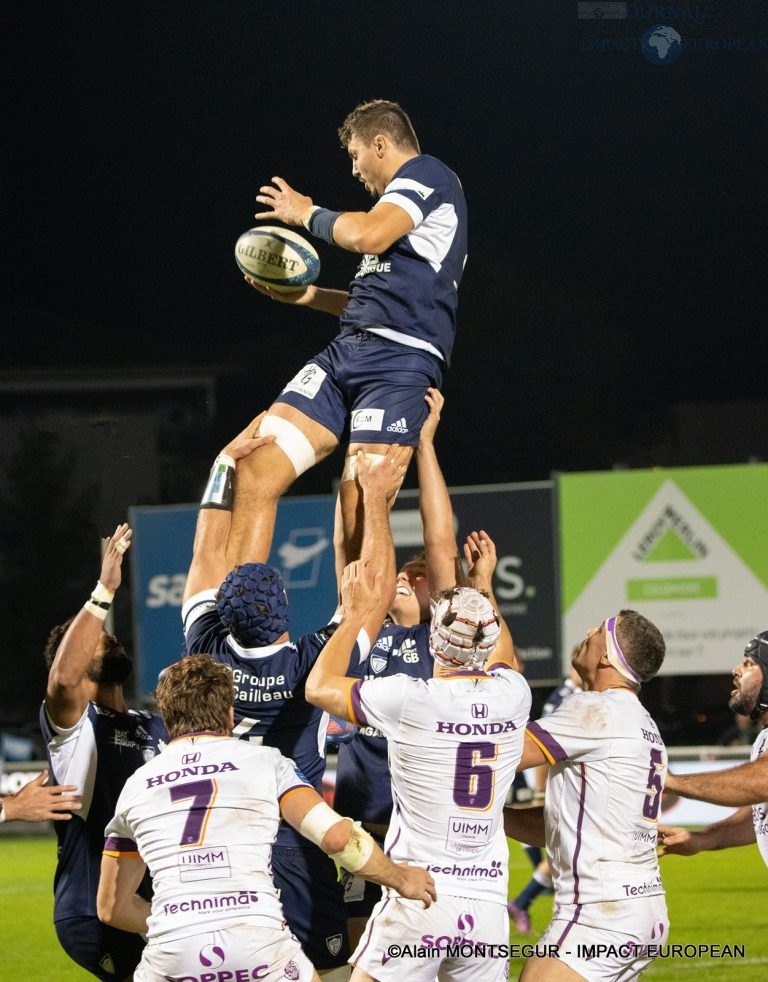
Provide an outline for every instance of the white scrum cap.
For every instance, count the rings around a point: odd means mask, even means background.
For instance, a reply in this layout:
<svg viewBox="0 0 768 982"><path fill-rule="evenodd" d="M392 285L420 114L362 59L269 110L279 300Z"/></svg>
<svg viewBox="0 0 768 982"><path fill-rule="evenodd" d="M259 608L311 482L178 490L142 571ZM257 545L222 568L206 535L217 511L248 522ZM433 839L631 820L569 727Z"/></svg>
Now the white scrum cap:
<svg viewBox="0 0 768 982"><path fill-rule="evenodd" d="M476 589L467 587L457 587L438 602L433 614L430 633L430 644L438 663L447 666L461 668L482 668L498 641L500 634L500 617L488 598Z"/></svg>

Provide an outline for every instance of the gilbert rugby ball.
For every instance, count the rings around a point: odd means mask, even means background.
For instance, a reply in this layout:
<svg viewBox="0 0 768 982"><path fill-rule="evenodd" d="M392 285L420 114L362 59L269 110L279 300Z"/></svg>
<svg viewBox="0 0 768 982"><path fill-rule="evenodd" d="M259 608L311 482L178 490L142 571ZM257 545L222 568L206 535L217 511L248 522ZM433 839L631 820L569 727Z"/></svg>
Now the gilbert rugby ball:
<svg viewBox="0 0 768 982"><path fill-rule="evenodd" d="M299 234L291 230L274 226L264 225L249 229L238 238L235 248L236 262L241 271L262 285L281 292L300 290L316 281L320 271L320 260L313 246Z"/></svg>

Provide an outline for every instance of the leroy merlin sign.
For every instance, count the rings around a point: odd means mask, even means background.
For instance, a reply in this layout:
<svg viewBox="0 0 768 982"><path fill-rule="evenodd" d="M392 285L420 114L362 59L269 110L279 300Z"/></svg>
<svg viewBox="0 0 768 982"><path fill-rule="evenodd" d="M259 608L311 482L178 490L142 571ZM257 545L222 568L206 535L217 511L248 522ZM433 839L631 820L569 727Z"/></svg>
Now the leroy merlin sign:
<svg viewBox="0 0 768 982"><path fill-rule="evenodd" d="M661 675L729 672L749 639L768 626L768 465L737 466L561 475L558 482L564 651L570 651L588 629L625 606L637 609L660 627L667 643L667 654Z"/></svg>

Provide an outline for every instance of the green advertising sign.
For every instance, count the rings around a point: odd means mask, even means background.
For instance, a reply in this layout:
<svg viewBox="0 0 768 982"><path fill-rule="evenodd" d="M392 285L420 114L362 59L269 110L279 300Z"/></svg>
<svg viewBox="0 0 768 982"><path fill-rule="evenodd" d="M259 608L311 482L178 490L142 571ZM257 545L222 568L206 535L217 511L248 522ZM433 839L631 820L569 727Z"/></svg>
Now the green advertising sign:
<svg viewBox="0 0 768 982"><path fill-rule="evenodd" d="M768 623L768 465L741 465L737 466L562 474L558 480L563 638L563 651L568 651L592 627L623 607L638 609L658 625L668 642L663 674L721 673L730 669L744 644Z"/></svg>

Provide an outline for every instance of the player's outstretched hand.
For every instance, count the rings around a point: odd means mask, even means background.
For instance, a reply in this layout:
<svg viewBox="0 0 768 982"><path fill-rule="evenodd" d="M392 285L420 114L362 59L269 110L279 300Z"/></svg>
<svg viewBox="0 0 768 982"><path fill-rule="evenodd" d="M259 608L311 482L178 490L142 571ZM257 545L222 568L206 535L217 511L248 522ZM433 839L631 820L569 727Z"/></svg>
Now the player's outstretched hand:
<svg viewBox="0 0 768 982"><path fill-rule="evenodd" d="M433 901L437 900L436 886L432 877L424 868L412 866L405 862L397 864L402 878L394 887L403 898L422 901L425 908L429 908Z"/></svg>
<svg viewBox="0 0 768 982"><path fill-rule="evenodd" d="M235 437L223 448L222 452L230 456L236 461L248 456L255 450L264 445L274 442L275 435L259 435L259 428L267 411L263 411L256 417Z"/></svg>
<svg viewBox="0 0 768 982"><path fill-rule="evenodd" d="M276 176L271 179L273 184L261 186L255 200L271 209L254 214L256 219L276 218L290 225L300 226L305 215L314 204L311 198L296 191L282 177Z"/></svg>
<svg viewBox="0 0 768 982"><path fill-rule="evenodd" d="M121 569L124 554L131 545L132 531L126 522L119 525L111 537L104 540L105 546L103 553L101 571L98 579L108 590L115 592L121 584Z"/></svg>
<svg viewBox="0 0 768 982"><path fill-rule="evenodd" d="M358 480L365 495L380 494L387 500L392 502L397 492L402 485L412 453L412 447L391 445L383 459L371 464L363 450L357 452Z"/></svg>
<svg viewBox="0 0 768 982"><path fill-rule="evenodd" d="M470 532L463 546L464 555L467 565L467 574L470 585L481 590L489 591L492 586L492 577L497 563L497 559L495 543L484 530Z"/></svg>
<svg viewBox="0 0 768 982"><path fill-rule="evenodd" d="M420 445L429 444L433 443L436 430L441 417L441 413L445 400L441 392L437 388L429 387L424 398L429 408L429 413L427 418L422 426L420 433Z"/></svg>
<svg viewBox="0 0 768 982"><path fill-rule="evenodd" d="M659 825L657 830L658 840L658 856L674 854L679 855L693 855L700 851L697 841L697 833L685 828Z"/></svg>
<svg viewBox="0 0 768 982"><path fill-rule="evenodd" d="M259 283L251 277L245 275L244 279L253 289L272 300L291 305L302 306L311 306L316 298L317 292L317 288L313 285L309 285L303 289L292 290L288 291L278 291Z"/></svg>
<svg viewBox="0 0 768 982"><path fill-rule="evenodd" d="M59 786L46 784L50 773L45 769L42 773L22 787L15 795L7 796L3 799L3 808L7 820L21 820L31 822L51 820L68 820L72 818L70 811L81 809L81 798L70 793L76 790L76 785Z"/></svg>
<svg viewBox="0 0 768 982"><path fill-rule="evenodd" d="M382 574L366 567L362 561L356 560L346 566L342 574L341 583L341 595L342 605L346 615L353 611L364 616L376 609L381 599L381 584Z"/></svg>

